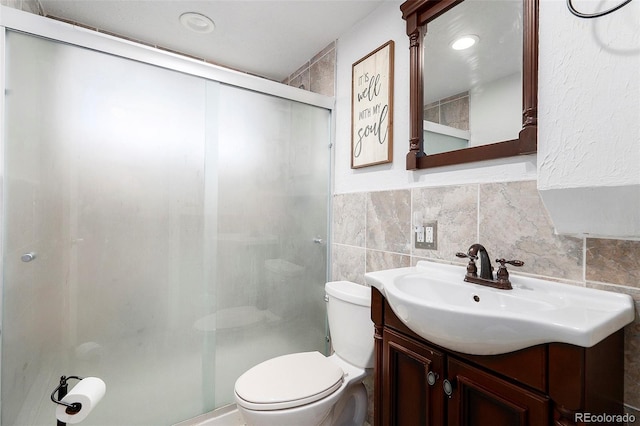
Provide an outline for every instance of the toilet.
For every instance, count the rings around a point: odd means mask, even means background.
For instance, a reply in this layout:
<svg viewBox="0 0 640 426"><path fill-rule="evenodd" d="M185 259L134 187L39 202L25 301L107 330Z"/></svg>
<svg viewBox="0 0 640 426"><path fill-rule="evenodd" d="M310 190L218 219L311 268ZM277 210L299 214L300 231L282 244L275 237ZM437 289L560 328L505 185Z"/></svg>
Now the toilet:
<svg viewBox="0 0 640 426"><path fill-rule="evenodd" d="M334 353L327 357L318 352L307 352L284 355L266 361L253 367L240 376L235 383L235 398L238 409L247 425L252 426L362 426L366 418L368 397L362 380L372 371L374 359L374 328L370 316L371 294L370 288L347 281L333 281L325 284L328 319Z"/></svg>

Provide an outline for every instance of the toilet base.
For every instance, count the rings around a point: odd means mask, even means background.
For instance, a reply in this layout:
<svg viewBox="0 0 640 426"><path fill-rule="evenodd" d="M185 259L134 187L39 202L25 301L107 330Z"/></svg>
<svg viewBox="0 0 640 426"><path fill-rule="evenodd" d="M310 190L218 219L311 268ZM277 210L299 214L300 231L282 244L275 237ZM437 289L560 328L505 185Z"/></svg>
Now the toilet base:
<svg viewBox="0 0 640 426"><path fill-rule="evenodd" d="M367 416L368 396L365 385L360 382L348 389L345 394L334 407L332 418L329 424L332 426L363 426Z"/></svg>

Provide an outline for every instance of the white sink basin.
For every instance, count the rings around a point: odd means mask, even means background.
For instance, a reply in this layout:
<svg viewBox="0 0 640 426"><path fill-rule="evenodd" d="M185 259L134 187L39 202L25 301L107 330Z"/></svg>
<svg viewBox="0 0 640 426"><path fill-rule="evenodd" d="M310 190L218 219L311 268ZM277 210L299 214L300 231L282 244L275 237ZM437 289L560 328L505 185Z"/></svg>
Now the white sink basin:
<svg viewBox="0 0 640 426"><path fill-rule="evenodd" d="M619 329L632 322L634 318L634 300L628 295L580 287L527 277L510 275L513 290L502 290L464 282L465 267L419 261L416 267L392 269L364 274L366 282L382 292L395 314L415 333L436 344L452 350L470 354L488 355L505 353L544 343L561 342L587 347L591 347Z"/></svg>

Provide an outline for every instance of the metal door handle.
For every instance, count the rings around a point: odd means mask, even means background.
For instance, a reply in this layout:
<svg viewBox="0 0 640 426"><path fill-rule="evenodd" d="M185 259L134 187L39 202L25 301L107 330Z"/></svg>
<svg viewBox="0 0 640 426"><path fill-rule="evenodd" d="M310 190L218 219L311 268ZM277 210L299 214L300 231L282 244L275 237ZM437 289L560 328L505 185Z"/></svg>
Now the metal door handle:
<svg viewBox="0 0 640 426"><path fill-rule="evenodd" d="M28 252L30 253L26 253L21 256L21 260L24 262L30 262L36 258L36 253L32 252Z"/></svg>

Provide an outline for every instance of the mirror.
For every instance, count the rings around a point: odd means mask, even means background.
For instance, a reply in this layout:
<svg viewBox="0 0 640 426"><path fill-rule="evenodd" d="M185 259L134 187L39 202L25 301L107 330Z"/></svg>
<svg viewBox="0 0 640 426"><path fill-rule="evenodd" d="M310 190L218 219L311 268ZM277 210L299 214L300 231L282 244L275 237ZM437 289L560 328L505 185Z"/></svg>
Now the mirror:
<svg viewBox="0 0 640 426"><path fill-rule="evenodd" d="M407 156L407 170L420 169L534 153L537 147L537 0L410 0L401 5L410 41L410 117L411 121L410 150ZM452 42L460 35L472 35L476 44L465 50L452 50Z"/></svg>
<svg viewBox="0 0 640 426"><path fill-rule="evenodd" d="M522 81L522 1L511 1L467 0L429 22L424 39L424 96L423 135L424 151L428 155L501 141L516 139L521 129Z"/></svg>

